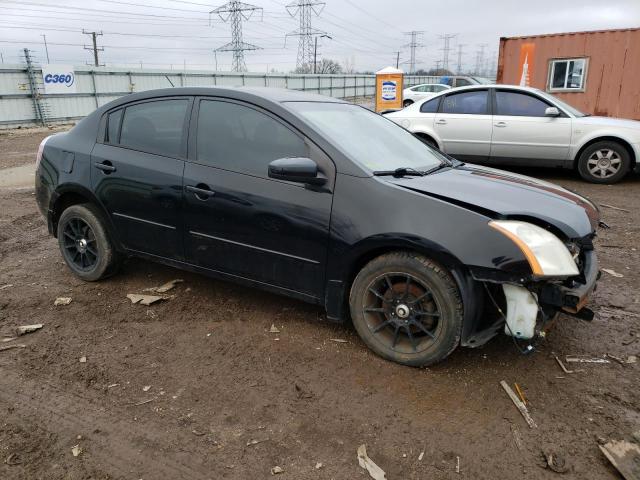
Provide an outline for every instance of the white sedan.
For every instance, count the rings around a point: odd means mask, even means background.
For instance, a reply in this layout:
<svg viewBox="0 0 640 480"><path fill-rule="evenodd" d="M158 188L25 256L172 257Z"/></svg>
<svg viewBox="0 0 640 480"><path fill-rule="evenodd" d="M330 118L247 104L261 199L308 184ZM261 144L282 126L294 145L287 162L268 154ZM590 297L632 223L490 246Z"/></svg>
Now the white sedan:
<svg viewBox="0 0 640 480"><path fill-rule="evenodd" d="M402 110L385 114L389 118L449 155L464 161L500 165L520 165L576 169L585 180L595 183L616 183L630 171L640 172L640 121L590 116L581 112L551 95L537 89L504 85L478 85L447 90L425 100L417 102Z"/></svg>
<svg viewBox="0 0 640 480"><path fill-rule="evenodd" d="M420 84L404 89L403 92L403 106L406 107L418 101L432 97L436 94L452 88L448 85L442 84Z"/></svg>

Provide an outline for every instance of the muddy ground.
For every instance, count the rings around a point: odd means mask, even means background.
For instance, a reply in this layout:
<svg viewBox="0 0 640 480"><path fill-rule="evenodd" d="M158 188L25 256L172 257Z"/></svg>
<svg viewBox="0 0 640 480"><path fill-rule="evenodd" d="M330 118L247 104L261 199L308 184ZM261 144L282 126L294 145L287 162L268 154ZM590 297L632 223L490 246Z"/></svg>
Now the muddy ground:
<svg viewBox="0 0 640 480"><path fill-rule="evenodd" d="M619 277L604 273L591 304L598 314L591 324L565 316L533 355L521 355L507 336L498 337L481 349L459 349L444 363L424 370L404 367L379 359L366 348L351 328L327 322L321 309L300 302L138 260L129 261L118 276L99 283L84 283L70 274L35 205L32 188L0 188L0 340L18 325L43 323L45 328L1 345L21 344L27 347L0 351L0 479L229 479L270 478L272 466L284 468L283 479L366 479L368 474L357 465L356 450L361 443L390 479L520 478L613 479L620 478L597 447L602 439L628 439L640 426L640 364L570 364L584 372L563 374L553 356L577 355L626 357L640 354L640 274L638 270L640 177L631 178L616 186L585 185L571 173L548 170L519 170L563 185L602 203L628 209L630 213L603 207L603 218L612 228L601 232L597 243L602 266L624 275ZM22 132L15 135L0 134L0 169L32 162L44 131ZM170 292L176 298L148 307L131 304L126 295L179 277L185 281ZM530 429L498 383L520 384L538 429ZM562 475L546 468L541 452L561 454L570 470ZM63 295L74 299L68 306L54 306L54 299ZM78 457L71 454L74 446L82 450ZM281 333L269 333L273 323Z"/></svg>

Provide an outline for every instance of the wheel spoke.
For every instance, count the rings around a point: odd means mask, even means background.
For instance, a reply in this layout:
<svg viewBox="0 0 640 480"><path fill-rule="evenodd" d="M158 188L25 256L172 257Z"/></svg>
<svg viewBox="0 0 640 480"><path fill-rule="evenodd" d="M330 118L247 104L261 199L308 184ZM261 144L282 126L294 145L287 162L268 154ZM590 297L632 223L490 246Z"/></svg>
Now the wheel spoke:
<svg viewBox="0 0 640 480"><path fill-rule="evenodd" d="M414 311L414 314L417 316L425 316L429 317L438 318L440 317L440 314L435 312L430 312L418 311Z"/></svg>
<svg viewBox="0 0 640 480"><path fill-rule="evenodd" d="M385 275L384 278L388 288L392 293L393 291L393 285L390 280L388 276Z"/></svg>
<svg viewBox="0 0 640 480"><path fill-rule="evenodd" d="M411 329L409 325L408 324L405 328L406 331L412 345L412 346L414 353L417 349L417 345L416 340L411 332Z"/></svg>
<svg viewBox="0 0 640 480"><path fill-rule="evenodd" d="M384 302L385 303L387 303L391 300L388 300L382 295L378 292L372 288L367 289L378 298Z"/></svg>
<svg viewBox="0 0 640 480"><path fill-rule="evenodd" d="M367 307L363 310L366 312L371 312L384 313L385 311L385 309L384 308L376 307Z"/></svg>
<svg viewBox="0 0 640 480"><path fill-rule="evenodd" d="M435 339L435 335L433 333L426 329L426 328L422 323L418 321L414 321L412 324L416 326L418 328L423 332L433 339Z"/></svg>
<svg viewBox="0 0 640 480"><path fill-rule="evenodd" d="M373 329L373 333L377 333L384 328L389 325L393 323L393 321L392 320L388 320L384 322L383 322Z"/></svg>
<svg viewBox="0 0 640 480"><path fill-rule="evenodd" d="M427 297L431 298L432 295L430 291L428 289L427 291L418 297L412 300L407 302L408 303L412 305L418 303Z"/></svg>
<svg viewBox="0 0 640 480"><path fill-rule="evenodd" d="M395 329L394 334L392 345L392 348L395 348L399 336L399 332L401 327L398 324Z"/></svg>
<svg viewBox="0 0 640 480"><path fill-rule="evenodd" d="M410 285L411 281L411 277L408 275L407 274L406 278L404 296L403 294L403 299L405 300L408 298L409 294Z"/></svg>

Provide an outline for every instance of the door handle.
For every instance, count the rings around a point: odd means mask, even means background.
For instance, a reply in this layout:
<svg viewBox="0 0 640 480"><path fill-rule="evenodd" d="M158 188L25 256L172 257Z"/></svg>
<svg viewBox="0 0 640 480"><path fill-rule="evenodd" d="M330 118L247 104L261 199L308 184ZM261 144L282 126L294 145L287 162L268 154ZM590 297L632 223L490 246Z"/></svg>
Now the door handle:
<svg viewBox="0 0 640 480"><path fill-rule="evenodd" d="M201 200L205 200L215 195L215 192L209 189L209 187L203 184L198 184L198 186L193 186L189 185L185 187L186 191L194 194L197 198Z"/></svg>
<svg viewBox="0 0 640 480"><path fill-rule="evenodd" d="M440 119L436 121L436 124L443 125L447 123L448 122L444 119Z"/></svg>
<svg viewBox="0 0 640 480"><path fill-rule="evenodd" d="M113 164L109 161L105 161L101 163L100 162L96 162L94 163L94 167L102 171L106 174L108 174L116 171L116 167L112 165Z"/></svg>
<svg viewBox="0 0 640 480"><path fill-rule="evenodd" d="M500 121L502 122L498 122L493 125L496 127L498 127L503 128L507 126L507 124L508 123Z"/></svg>

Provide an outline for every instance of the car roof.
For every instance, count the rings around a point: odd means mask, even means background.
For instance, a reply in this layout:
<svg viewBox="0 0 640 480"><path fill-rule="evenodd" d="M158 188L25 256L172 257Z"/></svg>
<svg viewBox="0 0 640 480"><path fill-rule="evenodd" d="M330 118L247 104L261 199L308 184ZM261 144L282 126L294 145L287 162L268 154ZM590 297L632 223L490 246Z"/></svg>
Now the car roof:
<svg viewBox="0 0 640 480"><path fill-rule="evenodd" d="M481 90L491 88L498 88L502 90L509 90L520 91L539 94L541 90L534 88L530 87L526 87L514 85L498 84L476 84L472 85L457 87L442 91L437 93L433 96L425 100L431 100L440 96L450 94L454 94L458 92L474 90Z"/></svg>
<svg viewBox="0 0 640 480"><path fill-rule="evenodd" d="M216 87L179 87L149 90L141 92L124 97L127 101L149 99L170 96L190 95L191 96L226 96L239 99L250 99L247 97L259 97L265 100L275 102L300 101L330 102L335 103L346 103L342 100L331 97L317 94L282 88L262 87L249 87L245 86L231 87Z"/></svg>

